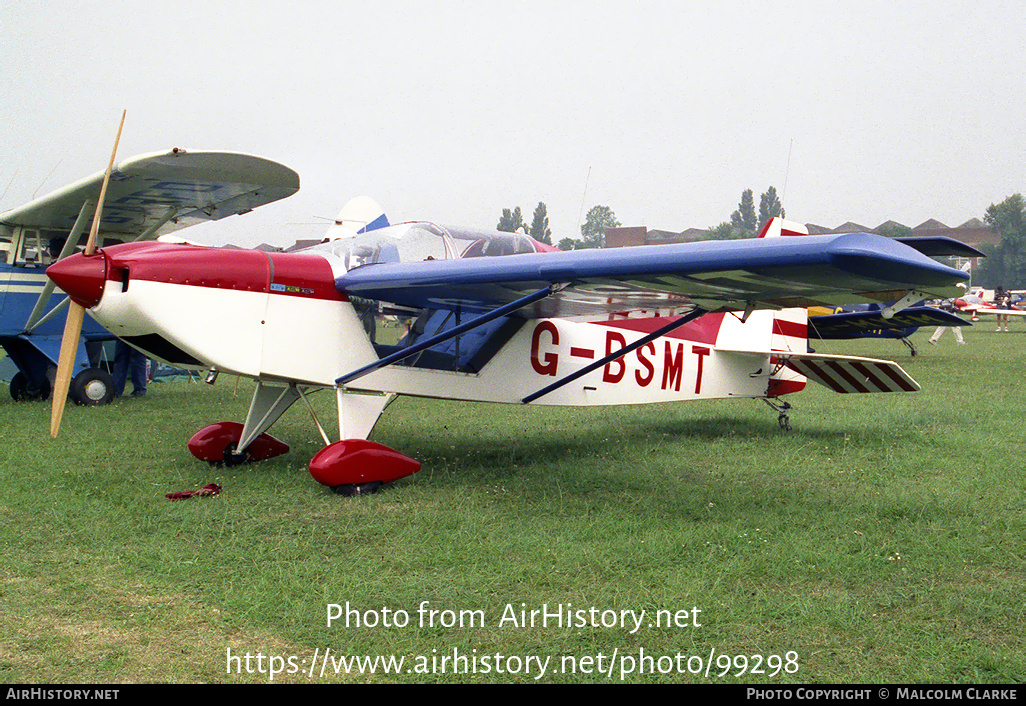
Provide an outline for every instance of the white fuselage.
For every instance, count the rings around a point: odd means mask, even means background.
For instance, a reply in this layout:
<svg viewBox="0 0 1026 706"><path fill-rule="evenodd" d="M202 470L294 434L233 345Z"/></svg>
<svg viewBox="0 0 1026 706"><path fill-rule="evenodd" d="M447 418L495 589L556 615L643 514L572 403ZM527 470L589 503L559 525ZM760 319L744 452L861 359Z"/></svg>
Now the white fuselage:
<svg viewBox="0 0 1026 706"><path fill-rule="evenodd" d="M380 358L354 303L335 289L333 280L341 265L326 254L222 250L183 245L149 244L111 248L107 255L106 286L91 315L115 334L173 364L210 368L263 380L336 388L338 378ZM771 360L771 351L806 351L804 310L756 311L743 322L739 313L710 313L617 359L537 399L539 405L613 405L734 397L764 397L800 389L805 380L779 371ZM516 402L660 328L669 319L641 314L588 322L553 319L528 319L477 369L471 372L410 364L393 364L352 381L346 389L495 402ZM787 379L786 390L770 392L772 383Z"/></svg>

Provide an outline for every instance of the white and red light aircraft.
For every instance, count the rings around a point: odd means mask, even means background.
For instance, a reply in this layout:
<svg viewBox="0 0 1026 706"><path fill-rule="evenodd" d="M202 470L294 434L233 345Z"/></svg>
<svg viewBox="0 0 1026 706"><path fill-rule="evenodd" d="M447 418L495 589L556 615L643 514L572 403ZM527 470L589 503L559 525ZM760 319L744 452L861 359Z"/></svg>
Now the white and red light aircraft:
<svg viewBox="0 0 1026 706"><path fill-rule="evenodd" d="M396 395L544 405L613 405L740 397L775 401L804 387L807 377L843 393L914 391L920 386L892 361L808 353L806 307L830 303L892 302L884 316L923 299L955 297L966 275L917 251L914 239L898 242L872 234L784 237L566 252L540 252L526 236L417 222L392 225L372 215L363 229L295 253L234 250L158 242L126 243L63 259L46 270L55 283L119 338L169 364L248 376L258 381L245 422L215 422L195 434L188 447L199 459L230 464L269 458L289 448L265 432L294 403L316 389L333 389L337 398L339 440L332 441L317 421L325 446L308 464L316 480L342 493L365 492L419 470L416 460L367 439L388 402ZM767 235L791 235L795 226L777 219ZM383 325L396 319L409 322L405 329Z"/></svg>
<svg viewBox="0 0 1026 706"><path fill-rule="evenodd" d="M1021 301L1016 304L1010 304L1003 307L992 299L985 298L981 293L970 293L956 299L953 304L958 310L970 314L973 321L982 316L996 315L1013 316L1019 317L1026 316L1026 309L1020 308Z"/></svg>
<svg viewBox="0 0 1026 706"><path fill-rule="evenodd" d="M340 435L310 462L311 473L327 486L348 488L389 481L417 470L417 462L365 439L394 394L514 403L600 405L734 397L774 399L804 387L806 375L840 392L914 391L919 387L896 363L807 353L806 304L840 301L889 301L950 295L963 275L905 246L869 234L741 241L563 253L532 253L525 237L410 222L328 242L297 253L268 253L162 243L137 243L114 246L64 260L50 267L48 275L111 332L150 355L173 364L251 376L259 382L245 424L224 421L201 430L189 444L196 457L210 461L259 460L288 450L265 432L291 404L316 387L337 391ZM386 338L385 315L412 321L403 337ZM504 257L464 257L467 252L507 251Z"/></svg>

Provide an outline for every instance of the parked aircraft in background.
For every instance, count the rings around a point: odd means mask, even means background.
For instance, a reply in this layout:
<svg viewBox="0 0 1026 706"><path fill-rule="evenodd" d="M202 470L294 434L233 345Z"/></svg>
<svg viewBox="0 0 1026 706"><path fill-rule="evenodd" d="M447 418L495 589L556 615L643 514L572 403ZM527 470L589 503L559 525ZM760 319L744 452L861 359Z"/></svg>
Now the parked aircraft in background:
<svg viewBox="0 0 1026 706"><path fill-rule="evenodd" d="M80 250L101 190L104 174L100 172L20 207L0 213L0 343L18 369L10 384L10 394L17 400L49 398L56 369L68 300L43 273L50 264ZM192 152L176 149L167 152L147 154L127 159L113 169L103 209L102 227L97 238L100 245L150 239L191 225L243 213L296 192L299 187L298 174L284 166L258 157L224 152ZM114 336L90 318L84 323L75 358L70 394L77 403L90 405L108 403L114 394L102 346Z"/></svg>
<svg viewBox="0 0 1026 706"><path fill-rule="evenodd" d="M809 325L810 337L822 339L887 338L899 340L909 348L913 356L918 352L909 337L921 327L936 327L971 326L969 322L951 312L920 302L888 318L882 315L887 306L883 304L868 304L809 308Z"/></svg>
<svg viewBox="0 0 1026 706"><path fill-rule="evenodd" d="M994 296L993 292L988 293L979 289L955 300L954 304L958 310L970 314L973 321L982 316L992 316L1004 315L1014 317L1026 316L1026 310L1020 307L1021 301L1003 307L994 301Z"/></svg>

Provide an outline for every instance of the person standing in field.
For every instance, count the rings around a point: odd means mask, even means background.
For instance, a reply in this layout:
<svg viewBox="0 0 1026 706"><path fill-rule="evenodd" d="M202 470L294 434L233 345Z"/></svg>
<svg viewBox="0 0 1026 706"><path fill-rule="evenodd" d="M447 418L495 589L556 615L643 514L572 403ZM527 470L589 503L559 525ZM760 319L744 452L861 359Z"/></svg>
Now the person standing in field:
<svg viewBox="0 0 1026 706"><path fill-rule="evenodd" d="M995 294L995 304L998 309L1008 310L1011 306L1011 293L1003 287L998 287ZM998 326L997 331L999 332L1003 330L1007 333L1011 315L998 313L997 318Z"/></svg>
<svg viewBox="0 0 1026 706"><path fill-rule="evenodd" d="M935 346L944 332L944 331L951 327L958 345L965 345L966 343L960 326L939 326L927 342ZM953 300L948 300L940 307L943 309L955 314L955 306ZM958 282L958 287L966 288L965 284Z"/></svg>

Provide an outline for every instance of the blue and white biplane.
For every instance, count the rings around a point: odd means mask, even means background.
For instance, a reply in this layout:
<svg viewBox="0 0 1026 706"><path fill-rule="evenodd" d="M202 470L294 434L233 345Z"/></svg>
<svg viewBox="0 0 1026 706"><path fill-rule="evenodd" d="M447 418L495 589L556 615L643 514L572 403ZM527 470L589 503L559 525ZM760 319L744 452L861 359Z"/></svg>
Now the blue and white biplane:
<svg viewBox="0 0 1026 706"><path fill-rule="evenodd" d="M188 445L195 457L217 464L256 461L286 452L289 446L266 433L291 405L316 390L330 390L337 399L338 431L334 439L314 417L325 446L308 464L316 480L343 494L366 492L419 470L416 460L367 439L388 403L397 395L536 405L616 405L737 397L767 400L786 419L785 395L802 390L809 378L840 393L913 392L920 387L901 367L891 361L808 352L808 306L888 302L885 317L922 300L957 296L967 274L931 259L937 247L864 233L793 237L801 228L776 218L760 239L543 253L523 235L418 222L389 225L381 215L369 214L360 233L341 224L326 242L293 253L232 250L156 242L126 243L68 257L51 266L46 273L99 322L132 345L169 364L247 376L257 382L246 420L214 423L196 433Z"/></svg>
<svg viewBox="0 0 1026 706"><path fill-rule="evenodd" d="M0 344L18 369L10 382L10 394L17 400L49 398L58 360L68 300L45 275L45 267L81 249L102 188L103 171L17 208L0 213ZM145 154L122 161L111 173L97 242L108 245L152 239L195 224L245 212L298 191L298 174L282 165L254 156L221 152L189 152L177 149L162 153ZM103 344L115 337L94 320L85 320L73 365L70 394L78 404L92 405L108 403L114 394Z"/></svg>

